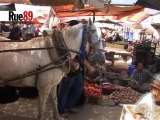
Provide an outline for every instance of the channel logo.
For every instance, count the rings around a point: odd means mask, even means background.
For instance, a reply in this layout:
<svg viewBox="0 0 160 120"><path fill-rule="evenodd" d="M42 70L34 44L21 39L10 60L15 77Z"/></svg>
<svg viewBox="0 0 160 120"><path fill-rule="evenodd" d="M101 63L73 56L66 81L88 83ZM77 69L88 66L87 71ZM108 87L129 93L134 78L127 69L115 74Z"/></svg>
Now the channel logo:
<svg viewBox="0 0 160 120"><path fill-rule="evenodd" d="M14 21L18 22L18 21L22 22L20 21L26 21L24 22L29 21L33 21L33 14L32 10L31 12L32 8L30 9L29 10L30 6L26 6L12 3L10 4L0 4L0 12L1 18L0 16L0 21Z"/></svg>
<svg viewBox="0 0 160 120"><path fill-rule="evenodd" d="M14 21L13 22L15 21L16 22L20 21L18 22L24 21L25 22L29 21L29 22L33 21L34 15L32 11L0 11L0 15L4 17L0 17L0 21L8 21L6 22L10 21Z"/></svg>
<svg viewBox="0 0 160 120"><path fill-rule="evenodd" d="M31 11L25 11L21 14L16 14L15 12L11 11L9 11L9 21L33 21L33 12Z"/></svg>

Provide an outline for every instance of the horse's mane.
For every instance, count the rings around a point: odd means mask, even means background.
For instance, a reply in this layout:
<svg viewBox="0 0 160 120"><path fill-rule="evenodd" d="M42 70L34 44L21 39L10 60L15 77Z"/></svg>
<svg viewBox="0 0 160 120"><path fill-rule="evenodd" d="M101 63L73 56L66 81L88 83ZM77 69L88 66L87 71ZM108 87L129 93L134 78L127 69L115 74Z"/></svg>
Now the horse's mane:
<svg viewBox="0 0 160 120"><path fill-rule="evenodd" d="M79 24L65 28L62 30L63 37L65 42L66 42L67 46L73 50L78 51L80 51L80 48L82 41L83 25L84 24L80 23ZM71 58L74 58L76 54L75 53L71 53Z"/></svg>

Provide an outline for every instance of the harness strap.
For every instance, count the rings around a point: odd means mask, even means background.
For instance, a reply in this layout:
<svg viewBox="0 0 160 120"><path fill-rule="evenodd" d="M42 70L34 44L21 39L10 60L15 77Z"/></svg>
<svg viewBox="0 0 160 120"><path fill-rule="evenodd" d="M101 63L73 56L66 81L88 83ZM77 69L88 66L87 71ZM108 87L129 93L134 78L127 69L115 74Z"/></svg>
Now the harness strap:
<svg viewBox="0 0 160 120"><path fill-rule="evenodd" d="M40 66L35 70L33 70L29 72L22 75L20 75L16 77L9 79L4 80L0 80L0 86L6 86L4 85L10 82L15 81L16 81L16 80L31 76L36 75L36 80L35 85L37 83L39 76L40 73L44 72L57 68L61 67L65 64L63 63L64 64L60 64L52 66L50 65L53 65L55 61L52 61L51 63L41 66ZM59 61L58 59L57 61Z"/></svg>
<svg viewBox="0 0 160 120"><path fill-rule="evenodd" d="M68 57L72 57L71 56L70 52L63 38L62 34L58 29L54 29L52 35L52 41L46 41L46 45L48 46L53 45L58 48L58 47L63 48L65 49L48 50L48 53L51 60L52 60L56 59L54 58L60 56L60 57L62 56L66 56L64 57L58 61L55 62L56 66L57 64L61 64L64 62L62 61L67 61L65 65L63 66L62 67L62 71L65 71L63 72L68 73L70 70L70 62L68 60L66 59L68 59Z"/></svg>
<svg viewBox="0 0 160 120"><path fill-rule="evenodd" d="M37 74L48 71L55 68L58 68L64 65L62 64L58 65L55 65L57 66L47 68L43 70L35 71L31 73L22 75L23 76L19 76L12 79L4 80L0 80L0 86L3 86L8 83L13 81L27 77L32 76L36 74Z"/></svg>
<svg viewBox="0 0 160 120"><path fill-rule="evenodd" d="M82 38L82 43L81 44L79 58L77 58L81 61L85 61L84 60L87 56L86 45L88 37L88 29L87 25L83 25L83 29Z"/></svg>
<svg viewBox="0 0 160 120"><path fill-rule="evenodd" d="M44 50L56 49L60 49L65 50L67 49L61 47L57 47L51 46L52 47L38 48L31 48L17 49L12 49L4 50L0 50L0 53L7 52L17 52L30 51ZM74 50L68 49L68 51L79 54L80 53Z"/></svg>
<svg viewBox="0 0 160 120"><path fill-rule="evenodd" d="M39 78L39 73L38 72L40 68L41 70L41 66L39 64L39 68L36 69L35 78L35 87L37 83L37 82Z"/></svg>
<svg viewBox="0 0 160 120"><path fill-rule="evenodd" d="M48 40L46 42L46 46L50 46L49 47L54 45L56 47L65 48L63 49L56 49L56 51L52 50L48 50L48 54L49 54L51 60L54 60L55 58L55 54L57 54L59 56L63 56L63 55L67 56L71 56L71 55L65 42L63 38L62 34L58 29L54 29L52 35L52 41ZM61 61L62 63L65 59L65 58Z"/></svg>
<svg viewBox="0 0 160 120"><path fill-rule="evenodd" d="M63 38L62 33L58 30L60 29L54 29L53 32L52 36L52 40L54 44L56 47L61 47L66 49L61 50L63 49L56 49L59 57L60 56L61 56L65 54L67 56L71 56L71 55L65 42Z"/></svg>

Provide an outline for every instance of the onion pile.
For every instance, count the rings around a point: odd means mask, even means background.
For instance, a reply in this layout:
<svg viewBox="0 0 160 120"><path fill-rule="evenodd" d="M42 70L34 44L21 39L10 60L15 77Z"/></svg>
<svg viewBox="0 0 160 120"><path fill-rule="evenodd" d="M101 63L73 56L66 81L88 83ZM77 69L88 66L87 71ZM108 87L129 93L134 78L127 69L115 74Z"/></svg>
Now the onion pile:
<svg viewBox="0 0 160 120"><path fill-rule="evenodd" d="M107 96L108 99L112 99L115 103L115 104L124 103L134 103L138 101L141 96L141 94L133 90L132 88L128 87L122 87L122 88L117 90L113 92L111 92L113 93Z"/></svg>

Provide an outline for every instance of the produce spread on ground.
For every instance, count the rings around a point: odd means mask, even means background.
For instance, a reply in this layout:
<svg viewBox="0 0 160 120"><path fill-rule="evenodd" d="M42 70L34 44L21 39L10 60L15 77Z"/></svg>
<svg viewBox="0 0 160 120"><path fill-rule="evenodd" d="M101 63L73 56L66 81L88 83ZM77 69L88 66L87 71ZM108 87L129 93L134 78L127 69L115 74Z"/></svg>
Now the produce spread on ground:
<svg viewBox="0 0 160 120"><path fill-rule="evenodd" d="M113 101L115 105L117 105L121 103L125 104L132 103L136 103L142 95L142 94L131 88L127 86L126 82L128 79L123 78L125 77L121 77L122 75L118 73L112 73L108 74L108 72L102 77L106 76L108 76L104 78L107 80L96 81L94 80L88 80L86 79L84 83L84 88L86 100L86 102L91 103L100 104L102 100L102 99L108 101L106 100L111 100ZM110 80L107 79L109 78ZM112 77L112 81L111 79Z"/></svg>

